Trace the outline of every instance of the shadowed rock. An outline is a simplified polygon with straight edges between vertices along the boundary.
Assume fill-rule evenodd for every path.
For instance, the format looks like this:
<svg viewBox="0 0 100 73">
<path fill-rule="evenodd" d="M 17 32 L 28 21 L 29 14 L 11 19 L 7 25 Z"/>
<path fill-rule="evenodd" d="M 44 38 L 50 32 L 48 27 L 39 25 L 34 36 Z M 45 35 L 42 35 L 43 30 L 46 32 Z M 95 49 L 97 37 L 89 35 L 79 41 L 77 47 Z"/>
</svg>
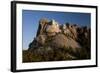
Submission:
<svg viewBox="0 0 100 73">
<path fill-rule="evenodd" d="M 37 56 L 38 54 L 41 57 L 41 62 L 43 60 L 49 61 L 47 60 L 65 60 L 80 59 L 88 59 L 90 58 L 90 54 L 91 48 L 90 50 L 91 46 L 90 48 L 91 42 L 91 29 L 85 26 L 86 27 L 81 27 L 77 25 L 79 24 L 73 24 L 67 23 L 62 25 L 57 22 L 54 20 L 50 20 L 43 18 L 44 19 L 40 19 L 38 28 L 36 37 L 34 39 L 29 45 L 29 49 L 27 49 L 33 53 L 33 54 Z M 42 58 L 43 57 L 45 57 L 45 59 Z M 48 57 L 48 58 L 46 57 L 47 55 Z M 40 62 L 40 59 L 39 60 Z"/>
</svg>

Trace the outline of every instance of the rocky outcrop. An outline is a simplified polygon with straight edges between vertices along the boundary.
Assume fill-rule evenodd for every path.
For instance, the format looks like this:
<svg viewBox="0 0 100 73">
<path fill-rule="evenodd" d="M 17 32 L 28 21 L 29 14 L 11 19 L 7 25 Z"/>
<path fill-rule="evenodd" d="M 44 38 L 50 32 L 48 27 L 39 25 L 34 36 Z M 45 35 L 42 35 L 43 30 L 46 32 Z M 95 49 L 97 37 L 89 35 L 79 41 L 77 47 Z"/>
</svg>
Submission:
<svg viewBox="0 0 100 73">
<path fill-rule="evenodd" d="M 48 20 L 44 18 L 42 19 L 40 19 L 39 24 L 38 31 L 37 29 L 37 34 L 33 41 L 29 44 L 29 48 L 28 50 L 35 53 L 37 52 L 39 55 L 39 53 L 43 55 L 43 53 L 47 53 L 44 55 L 47 55 L 51 53 L 52 54 L 52 58 L 54 58 L 53 55 L 54 54 L 56 53 L 56 55 L 59 54 L 60 53 L 64 53 L 64 55 L 61 54 L 63 58 L 59 58 L 62 59 L 62 60 L 65 59 L 89 59 L 90 57 L 90 46 L 91 40 L 90 42 L 91 36 L 90 37 L 91 33 L 90 31 L 92 30 L 90 28 L 85 26 L 86 27 L 82 27 L 77 24 L 74 24 L 66 23 L 62 25 L 63 24 L 60 24 L 54 20 Z M 47 60 L 51 60 L 51 55 L 50 58 Z M 58 59 L 58 58 L 56 59 L 57 61 Z M 65 55 L 66 57 L 63 56 Z M 58 53 L 57 52 L 58 50 Z"/>
<path fill-rule="evenodd" d="M 40 19 L 39 24 L 39 26 L 37 32 L 37 36 L 45 33 L 45 30 L 47 26 L 49 21 L 47 19 L 44 18 Z"/>
<path fill-rule="evenodd" d="M 65 48 L 69 47 L 76 48 L 81 48 L 79 44 L 74 40 L 72 38 L 68 38 L 63 34 L 57 34 L 57 35 L 53 37 L 51 42 L 52 46 L 54 46 L 58 48 Z"/>
</svg>

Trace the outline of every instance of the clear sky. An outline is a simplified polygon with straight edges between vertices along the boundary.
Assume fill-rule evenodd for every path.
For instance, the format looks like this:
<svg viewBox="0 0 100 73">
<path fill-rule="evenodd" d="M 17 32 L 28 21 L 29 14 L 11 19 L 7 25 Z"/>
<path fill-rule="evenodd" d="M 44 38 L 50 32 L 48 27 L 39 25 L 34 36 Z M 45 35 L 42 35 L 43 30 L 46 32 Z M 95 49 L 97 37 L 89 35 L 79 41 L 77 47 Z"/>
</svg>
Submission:
<svg viewBox="0 0 100 73">
<path fill-rule="evenodd" d="M 82 13 L 68 12 L 61 12 L 47 11 L 42 11 L 28 10 L 23 10 L 22 13 L 22 25 L 23 29 L 22 27 L 23 32 L 22 30 L 23 36 L 22 34 L 23 42 L 22 40 L 23 44 L 23 50 L 26 50 L 28 48 L 30 41 L 31 43 L 36 35 L 39 23 L 39 20 L 42 18 L 46 18 L 50 20 L 52 19 L 56 20 L 59 24 L 63 24 L 67 22 L 74 24 L 78 24 L 80 26 L 89 26 L 90 27 L 91 18 L 91 14 L 89 13 Z"/>
</svg>

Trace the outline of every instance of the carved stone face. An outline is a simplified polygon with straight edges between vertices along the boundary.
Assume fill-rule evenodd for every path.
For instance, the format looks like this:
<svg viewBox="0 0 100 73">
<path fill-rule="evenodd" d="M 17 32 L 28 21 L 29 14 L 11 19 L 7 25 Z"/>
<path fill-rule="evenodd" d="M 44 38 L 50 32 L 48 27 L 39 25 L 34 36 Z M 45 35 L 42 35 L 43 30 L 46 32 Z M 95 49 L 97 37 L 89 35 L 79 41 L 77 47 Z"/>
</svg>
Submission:
<svg viewBox="0 0 100 73">
<path fill-rule="evenodd" d="M 64 23 L 63 28 L 64 29 L 66 29 L 66 25 Z"/>
<path fill-rule="evenodd" d="M 52 20 L 50 25 L 47 25 L 46 32 L 49 33 L 57 33 L 61 31 L 58 24 L 55 20 Z"/>
<path fill-rule="evenodd" d="M 48 32 L 52 33 L 56 32 L 54 33 L 59 32 L 60 32 L 59 26 L 55 25 L 48 25 L 46 29 L 46 32 L 50 33 Z"/>
</svg>

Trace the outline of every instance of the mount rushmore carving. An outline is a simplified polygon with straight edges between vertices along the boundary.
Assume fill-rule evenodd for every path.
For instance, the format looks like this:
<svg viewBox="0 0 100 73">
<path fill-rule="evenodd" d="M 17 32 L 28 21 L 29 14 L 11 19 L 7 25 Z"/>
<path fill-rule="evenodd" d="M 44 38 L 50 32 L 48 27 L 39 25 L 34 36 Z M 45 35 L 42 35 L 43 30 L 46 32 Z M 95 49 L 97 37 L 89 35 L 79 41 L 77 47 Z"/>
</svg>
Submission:
<svg viewBox="0 0 100 73">
<path fill-rule="evenodd" d="M 90 53 L 91 49 L 91 31 L 90 27 L 82 26 L 77 25 L 79 24 L 74 24 L 66 23 L 62 25 L 63 24 L 60 24 L 53 19 L 51 20 L 45 19 L 47 18 L 44 18 L 40 19 L 38 28 L 36 37 L 34 38 L 32 42 L 29 43 L 29 47 L 27 51 L 28 52 L 23 52 L 23 62 L 28 62 L 45 61 L 51 61 L 68 60 L 73 60 L 86 59 L 90 59 L 91 57 Z"/>
</svg>

